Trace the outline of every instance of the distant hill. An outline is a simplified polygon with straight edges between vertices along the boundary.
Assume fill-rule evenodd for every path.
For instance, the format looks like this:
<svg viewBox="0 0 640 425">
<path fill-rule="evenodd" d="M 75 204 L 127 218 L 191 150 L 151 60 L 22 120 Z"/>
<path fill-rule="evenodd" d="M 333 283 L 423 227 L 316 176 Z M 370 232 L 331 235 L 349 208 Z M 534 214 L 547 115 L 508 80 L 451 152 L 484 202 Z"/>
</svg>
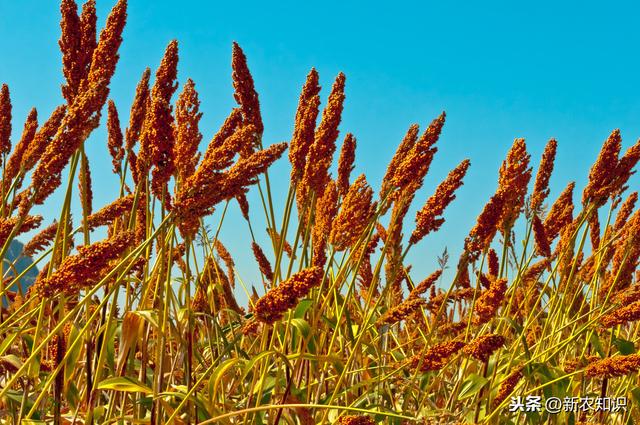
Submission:
<svg viewBox="0 0 640 425">
<path fill-rule="evenodd" d="M 6 273 L 6 267 L 17 259 L 14 267 L 19 275 L 21 273 L 34 262 L 28 257 L 24 257 L 20 255 L 22 252 L 24 245 L 20 242 L 14 239 L 11 243 L 4 259 L 5 268 L 4 269 Z M 21 278 L 20 282 L 23 292 L 26 292 L 27 288 L 35 282 L 39 272 L 37 267 L 33 267 Z M 13 275 L 13 271 L 10 271 L 7 276 Z M 17 290 L 14 285 L 10 290 Z"/>
</svg>

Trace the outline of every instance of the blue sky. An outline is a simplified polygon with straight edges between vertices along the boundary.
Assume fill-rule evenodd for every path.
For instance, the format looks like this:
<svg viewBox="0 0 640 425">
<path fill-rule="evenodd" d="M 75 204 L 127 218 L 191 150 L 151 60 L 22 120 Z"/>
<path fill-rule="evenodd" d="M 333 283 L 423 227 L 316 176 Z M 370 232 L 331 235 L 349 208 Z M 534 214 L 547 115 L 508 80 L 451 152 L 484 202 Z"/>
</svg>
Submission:
<svg viewBox="0 0 640 425">
<path fill-rule="evenodd" d="M 238 41 L 245 51 L 261 99 L 267 144 L 289 139 L 300 88 L 312 65 L 320 72 L 324 102 L 333 79 L 340 70 L 347 75 L 346 101 L 341 131 L 354 133 L 358 139 L 356 175 L 363 172 L 376 190 L 388 162 L 410 123 L 425 126 L 444 109 L 448 117 L 439 145 L 439 151 L 415 207 L 419 207 L 445 175 L 464 158 L 470 158 L 472 164 L 464 185 L 446 215 L 447 221 L 439 233 L 428 237 L 409 256 L 416 280 L 433 270 L 435 257 L 447 245 L 455 259 L 463 239 L 496 184 L 498 168 L 514 137 L 525 137 L 536 166 L 546 140 L 553 136 L 559 140 L 558 156 L 552 182 L 552 198 L 571 180 L 578 181 L 578 195 L 602 143 L 613 128 L 621 128 L 625 149 L 640 136 L 640 98 L 637 18 L 640 8 L 631 2 L 608 3 L 606 8 L 599 2 L 446 2 L 269 2 L 153 1 L 131 0 L 120 60 L 111 88 L 123 122 L 127 122 L 128 110 L 139 77 L 146 65 L 155 70 L 168 41 L 178 38 L 180 51 L 179 82 L 193 78 L 201 97 L 203 148 L 234 104 L 230 76 L 231 42 Z M 58 48 L 59 14 L 57 0 L 0 0 L 0 81 L 9 83 L 14 103 L 14 129 L 19 130 L 30 106 L 37 106 L 42 121 L 61 100 L 62 75 Z M 117 180 L 111 175 L 103 128 L 94 132 L 87 145 L 93 166 L 96 209 L 116 197 Z M 256 268 L 241 258 L 248 248 L 247 233 L 241 221 L 229 221 L 221 234 L 242 267 Z M 276 191 L 285 203 L 288 163 L 283 160 L 273 170 Z M 113 0 L 98 0 L 99 23 L 103 23 Z M 253 212 L 259 213 L 259 204 L 253 203 Z M 254 271 L 245 274 L 253 279 Z"/>
</svg>

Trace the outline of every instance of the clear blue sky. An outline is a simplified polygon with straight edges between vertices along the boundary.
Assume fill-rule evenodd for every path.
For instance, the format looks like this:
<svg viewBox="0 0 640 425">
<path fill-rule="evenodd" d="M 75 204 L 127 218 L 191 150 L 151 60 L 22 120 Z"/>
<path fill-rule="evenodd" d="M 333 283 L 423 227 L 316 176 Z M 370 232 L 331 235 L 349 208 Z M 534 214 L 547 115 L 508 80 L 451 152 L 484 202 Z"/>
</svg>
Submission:
<svg viewBox="0 0 640 425">
<path fill-rule="evenodd" d="M 444 109 L 448 115 L 436 159 L 415 207 L 425 200 L 446 173 L 464 158 L 470 157 L 472 164 L 464 185 L 446 215 L 447 221 L 439 233 L 423 240 L 410 257 L 417 280 L 433 269 L 435 256 L 447 245 L 455 259 L 463 239 L 496 184 L 498 167 L 514 137 L 525 137 L 536 166 L 545 142 L 552 136 L 559 140 L 558 157 L 552 183 L 552 198 L 571 180 L 578 181 L 579 192 L 604 139 L 613 128 L 621 128 L 625 149 L 640 136 L 640 95 L 637 18 L 640 8 L 632 2 L 566 2 L 542 1 L 529 4 L 506 1 L 464 2 L 278 2 L 145 1 L 131 0 L 120 60 L 111 88 L 123 121 L 127 120 L 128 110 L 138 78 L 146 65 L 155 69 L 169 40 L 179 39 L 180 58 L 179 79 L 194 78 L 202 100 L 204 146 L 234 104 L 230 79 L 231 41 L 238 41 L 247 55 L 262 103 L 266 144 L 289 139 L 300 88 L 311 66 L 318 68 L 325 95 L 339 70 L 347 74 L 346 102 L 341 131 L 354 133 L 358 140 L 356 173 L 364 172 L 376 190 L 387 163 L 411 122 L 425 126 Z M 38 107 L 42 121 L 60 101 L 59 4 L 53 0 L 0 0 L 0 81 L 9 83 L 14 101 L 15 128 L 19 128 L 30 106 Z M 117 180 L 112 177 L 102 128 L 92 136 L 87 146 L 93 162 L 95 206 L 104 205 L 116 196 Z M 223 238 L 244 268 L 248 244 L 244 228 L 235 231 L 233 220 L 223 230 Z M 103 22 L 114 0 L 98 0 L 99 24 Z M 285 183 L 289 164 L 282 160 L 272 173 Z M 286 185 L 275 185 L 284 204 Z"/>
</svg>

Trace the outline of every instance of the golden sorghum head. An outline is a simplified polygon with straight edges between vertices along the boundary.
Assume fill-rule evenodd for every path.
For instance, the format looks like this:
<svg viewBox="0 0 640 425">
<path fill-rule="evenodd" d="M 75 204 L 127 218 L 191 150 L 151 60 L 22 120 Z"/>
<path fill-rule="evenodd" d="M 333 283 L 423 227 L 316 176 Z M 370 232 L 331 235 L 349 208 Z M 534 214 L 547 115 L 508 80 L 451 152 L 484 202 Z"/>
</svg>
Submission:
<svg viewBox="0 0 640 425">
<path fill-rule="evenodd" d="M 375 204 L 372 204 L 373 191 L 367 183 L 364 173 L 358 177 L 351 186 L 342 203 L 340 210 L 335 218 L 331 230 L 330 241 L 338 252 L 353 246 L 361 236 L 369 224 L 375 212 Z"/>
<path fill-rule="evenodd" d="M 375 233 L 364 248 L 362 260 L 357 273 L 362 297 L 366 299 L 368 296 L 368 289 L 373 289 L 373 295 L 377 295 L 377 286 L 372 286 L 374 277 L 373 274 L 373 270 L 371 262 L 371 256 L 375 251 L 379 242 L 381 239 L 379 233 Z M 374 300 L 373 296 L 370 300 Z"/>
<path fill-rule="evenodd" d="M 498 229 L 498 225 L 503 213 L 503 209 L 505 201 L 503 194 L 497 191 L 490 199 L 477 219 L 477 224 L 473 227 L 465 241 L 465 249 L 468 255 L 470 261 L 476 260 L 484 250 L 488 248 L 492 241 Z"/>
<path fill-rule="evenodd" d="M 295 183 L 301 178 L 304 171 L 306 159 L 310 148 L 313 143 L 317 116 L 319 112 L 319 108 L 320 100 L 318 95 L 320 90 L 318 83 L 318 73 L 313 67 L 308 75 L 301 92 L 295 118 L 293 135 L 290 143 L 289 158 L 292 166 L 291 177 L 292 182 Z"/>
<path fill-rule="evenodd" d="M 189 78 L 183 88 L 176 105 L 175 141 L 174 152 L 177 180 L 183 182 L 194 173 L 198 159 L 197 155 L 198 147 L 202 139 L 202 135 L 199 130 L 199 124 L 202 114 L 199 110 L 200 103 L 194 82 Z"/>
<path fill-rule="evenodd" d="M 196 312 L 200 313 L 209 314 L 211 315 L 212 313 L 207 295 L 207 289 L 200 285 L 196 289 L 195 293 L 191 301 L 191 309 Z"/>
<path fill-rule="evenodd" d="M 110 225 L 118 218 L 131 211 L 134 202 L 135 196 L 131 194 L 119 198 L 104 207 L 98 211 L 92 214 L 87 217 L 87 223 L 90 229 L 94 229 L 101 226 Z"/>
<path fill-rule="evenodd" d="M 540 339 L 543 330 L 541 326 L 539 325 L 532 325 L 527 331 L 525 339 L 527 344 L 529 348 L 533 347 Z"/>
<path fill-rule="evenodd" d="M 208 287 L 215 287 L 220 304 L 233 311 L 239 314 L 244 314 L 242 309 L 238 304 L 233 292 L 228 276 L 224 272 L 212 254 L 207 259 L 204 267 L 199 277 L 199 284 L 205 292 L 205 295 Z"/>
<path fill-rule="evenodd" d="M 622 204 L 616 216 L 616 219 L 613 228 L 616 232 L 621 230 L 633 212 L 633 210 L 638 199 L 638 192 L 632 192 Z"/>
<path fill-rule="evenodd" d="M 113 169 L 114 173 L 119 173 L 123 157 L 124 157 L 123 138 L 118 113 L 114 101 L 110 99 L 108 103 L 107 127 L 108 135 L 107 143 L 108 149 L 112 158 Z"/>
<path fill-rule="evenodd" d="M 617 293 L 615 295 L 612 299 L 612 301 L 622 306 L 625 306 L 640 300 L 640 285 L 636 284 L 629 287 L 624 290 Z"/>
<path fill-rule="evenodd" d="M 504 233 L 511 228 L 523 209 L 528 184 L 531 178 L 532 170 L 529 166 L 530 156 L 527 152 L 524 139 L 516 139 L 500 169 L 499 182 L 499 191 L 503 192 L 504 200 L 504 205 L 500 225 L 500 230 Z"/>
<path fill-rule="evenodd" d="M 493 401 L 493 405 L 496 406 L 500 405 L 513 391 L 518 383 L 523 377 L 522 370 L 521 368 L 517 368 L 511 372 L 501 383 L 497 393 Z"/>
<path fill-rule="evenodd" d="M 119 0 L 112 10 L 100 35 L 99 41 L 94 51 L 90 69 L 81 91 L 70 105 L 67 115 L 63 119 L 55 136 L 44 152 L 33 174 L 31 186 L 31 191 L 37 194 L 34 200 L 36 204 L 41 204 L 59 185 L 61 181 L 61 173 L 76 150 L 86 139 L 92 130 L 98 126 L 100 111 L 107 99 L 109 91 L 108 85 L 113 74 L 119 57 L 117 52 L 122 40 L 121 34 L 126 20 L 127 0 Z M 21 204 L 28 205 L 30 197 L 24 197 Z"/>
<path fill-rule="evenodd" d="M 9 153 L 11 149 L 11 131 L 12 107 L 8 85 L 3 84 L 0 90 L 0 153 L 5 154 Z"/>
<path fill-rule="evenodd" d="M 337 186 L 339 195 L 343 198 L 345 197 L 349 189 L 350 185 L 349 181 L 351 172 L 354 168 L 356 142 L 356 138 L 351 133 L 347 133 L 344 140 L 339 157 L 338 168 Z"/>
<path fill-rule="evenodd" d="M 640 319 L 640 300 L 632 303 L 621 307 L 601 317 L 600 322 L 604 327 L 609 328 L 622 324 L 629 322 L 636 321 Z"/>
<path fill-rule="evenodd" d="M 474 308 L 475 315 L 473 319 L 473 324 L 484 324 L 493 318 L 502 304 L 507 287 L 507 280 L 503 278 L 504 279 L 496 279 L 491 285 L 489 289 L 483 291 L 476 301 Z"/>
<path fill-rule="evenodd" d="M 357 416 L 353 415 L 351 416 L 343 416 L 339 418 L 337 424 L 342 425 L 374 425 L 376 421 L 367 416 Z"/>
<path fill-rule="evenodd" d="M 255 138 L 255 127 L 252 125 L 239 126 L 240 115 L 239 110 L 234 110 L 225 121 L 217 134 L 213 138 L 205 152 L 204 157 L 200 165 L 194 174 L 196 179 L 210 175 L 212 170 L 222 170 L 232 165 L 234 157 L 247 146 L 252 145 Z"/>
<path fill-rule="evenodd" d="M 408 278 L 411 265 L 406 269 L 399 259 L 395 263 L 393 258 L 391 261 L 387 260 L 386 269 L 385 271 L 386 275 L 385 277 L 391 289 L 392 294 L 391 303 L 397 305 L 401 303 L 403 298 L 403 294 L 402 283 Z"/>
<path fill-rule="evenodd" d="M 206 172 L 203 168 L 204 160 L 198 169 L 180 188 L 175 197 L 174 210 L 177 226 L 183 235 L 194 235 L 200 224 L 199 219 L 204 216 L 210 214 L 219 202 L 233 198 L 240 194 L 245 192 L 247 187 L 256 183 L 257 176 L 262 173 L 274 162 L 280 157 L 286 148 L 286 143 L 279 143 L 254 153 L 250 157 L 242 158 L 226 172 Z"/>
<path fill-rule="evenodd" d="M 446 292 L 441 292 L 436 295 L 436 287 L 431 285 L 430 294 L 430 298 L 427 307 L 432 313 L 436 313 L 440 308 L 445 299 Z M 451 291 L 449 295 L 446 299 L 447 302 L 454 302 L 458 301 L 467 300 L 473 298 L 475 290 L 472 288 L 462 288 Z"/>
<path fill-rule="evenodd" d="M 79 175 L 79 182 L 78 184 L 81 202 L 83 209 L 87 214 L 91 214 L 92 210 L 92 206 L 93 196 L 92 188 L 91 177 L 88 159 L 85 153 L 83 151 L 81 157 L 81 161 Z"/>
<path fill-rule="evenodd" d="M 142 179 L 153 164 L 151 189 L 158 198 L 162 198 L 164 188 L 173 173 L 175 165 L 174 160 L 174 137 L 171 98 L 177 87 L 175 81 L 177 76 L 178 48 L 177 41 L 173 40 L 168 45 L 161 63 L 156 72 L 156 79 L 151 92 L 151 99 L 146 111 L 146 115 L 140 141 L 140 150 L 138 160 L 139 175 Z"/>
<path fill-rule="evenodd" d="M 69 295 L 76 294 L 81 289 L 90 287 L 98 281 L 110 267 L 112 261 L 118 258 L 131 243 L 134 235 L 130 232 L 123 232 L 110 239 L 79 248 L 77 255 L 67 257 L 63 260 L 58 269 L 49 276 L 39 276 L 33 286 L 34 290 L 40 297 L 47 298 L 63 293 Z"/>
<path fill-rule="evenodd" d="M 615 176 L 616 169 L 618 165 L 618 157 L 621 147 L 621 137 L 619 129 L 615 129 L 609 136 L 603 145 L 596 161 L 591 168 L 589 175 L 589 181 L 583 192 L 582 201 L 584 205 L 591 201 L 598 207 L 604 204 L 606 200 L 611 194 L 611 184 L 612 180 Z"/>
<path fill-rule="evenodd" d="M 442 270 L 437 270 L 422 281 L 417 285 L 414 288 L 410 293 L 408 297 L 417 297 L 427 292 L 435 282 L 439 279 L 442 274 Z"/>
<path fill-rule="evenodd" d="M 246 336 L 256 336 L 258 333 L 260 322 L 254 318 L 251 318 L 245 322 L 241 329 L 241 333 Z"/>
<path fill-rule="evenodd" d="M 318 267 L 311 267 L 297 273 L 270 290 L 256 302 L 254 309 L 255 316 L 260 322 L 271 324 L 282 318 L 285 312 L 296 305 L 301 298 L 307 295 L 312 288 L 320 284 L 323 274 L 322 268 Z"/>
<path fill-rule="evenodd" d="M 234 41 L 232 51 L 232 73 L 233 85 L 235 90 L 234 97 L 237 102 L 240 106 L 245 124 L 252 124 L 255 128 L 257 134 L 261 136 L 263 132 L 263 127 L 258 96 L 254 86 L 254 82 L 247 65 L 246 57 L 238 44 Z"/>
<path fill-rule="evenodd" d="M 388 233 L 385 239 L 386 258 L 385 271 L 385 278 L 387 283 L 391 285 L 392 302 L 399 303 L 403 297 L 401 283 L 404 278 L 402 260 L 403 223 L 414 195 L 410 190 L 403 192 L 394 192 L 401 196 L 394 202 L 388 228 Z"/>
<path fill-rule="evenodd" d="M 117 4 L 113 7 L 100 34 L 99 40 L 93 50 L 91 60 L 84 59 L 83 66 L 87 66 L 86 62 L 90 62 L 87 77 L 88 85 L 85 87 L 97 87 L 101 88 L 108 83 L 114 72 L 119 56 L 117 52 L 120 44 L 122 40 L 121 35 L 125 24 L 126 18 L 127 0 L 119 0 Z M 87 16 L 83 10 L 83 30 L 87 30 L 85 37 L 85 44 L 80 47 L 87 48 L 93 43 L 90 40 L 92 36 L 91 29 L 93 17 Z M 100 104 L 103 105 L 109 92 L 106 91 Z M 89 8 L 87 12 L 92 13 Z"/>
<path fill-rule="evenodd" d="M 562 229 L 570 224 L 573 220 L 573 190 L 575 186 L 575 182 L 570 182 L 552 205 L 544 222 L 544 226 L 549 243 L 551 243 L 559 234 Z"/>
<path fill-rule="evenodd" d="M 245 193 L 240 193 L 235 196 L 235 198 L 237 202 L 243 217 L 246 221 L 249 221 L 249 204 Z"/>
<path fill-rule="evenodd" d="M 51 368 L 52 369 L 56 368 L 60 363 L 64 357 L 66 352 L 66 346 L 64 338 L 57 334 L 52 337 L 47 346 L 47 352 Z"/>
<path fill-rule="evenodd" d="M 376 230 L 377 234 L 381 240 L 383 244 L 386 243 L 387 237 L 388 235 L 386 229 L 378 222 L 376 222 L 375 227 L 376 225 Z"/>
<path fill-rule="evenodd" d="M 64 0 L 61 5 L 61 12 L 62 16 L 61 25 L 62 33 L 59 43 L 63 56 L 63 71 L 67 84 L 62 86 L 62 94 L 70 105 L 82 89 L 90 69 L 93 54 L 96 47 L 96 18 L 95 0 L 89 0 L 83 5 L 82 12 L 78 17 L 76 2 L 72 0 Z"/>
<path fill-rule="evenodd" d="M 143 127 L 148 100 L 150 96 L 149 85 L 150 76 L 151 72 L 149 68 L 146 68 L 143 73 L 139 82 L 136 88 L 136 92 L 131 106 L 129 124 L 125 133 L 125 149 L 130 152 L 139 139 Z"/>
<path fill-rule="evenodd" d="M 62 105 L 57 107 L 51 114 L 49 118 L 45 122 L 36 133 L 23 156 L 21 164 L 25 171 L 31 170 L 36 164 L 41 157 L 46 148 L 56 134 L 57 131 L 66 113 L 66 106 Z"/>
<path fill-rule="evenodd" d="M 97 28 L 96 0 L 88 0 L 83 4 L 80 16 L 80 28 L 81 32 L 79 56 L 78 57 L 81 71 L 83 75 L 84 79 L 89 71 L 91 65 L 93 54 L 97 46 L 96 34 Z"/>
<path fill-rule="evenodd" d="M 545 269 L 549 267 L 550 262 L 548 258 L 545 258 L 531 265 L 526 269 L 521 278 L 521 281 L 526 284 L 529 285 L 536 282 Z"/>
<path fill-rule="evenodd" d="M 580 222 L 579 217 L 578 217 L 561 229 L 560 238 L 552 255 L 557 258 L 558 265 L 557 266 L 559 275 L 569 271 L 571 268 L 573 263 L 575 250 L 575 240 Z"/>
<path fill-rule="evenodd" d="M 214 247 L 221 260 L 224 262 L 227 269 L 227 273 L 229 277 L 231 284 L 235 287 L 234 271 L 235 267 L 235 263 L 230 253 L 219 239 L 215 239 L 214 243 Z"/>
<path fill-rule="evenodd" d="M 444 321 L 438 326 L 437 330 L 438 334 L 442 336 L 454 337 L 458 336 L 461 332 L 467 328 L 468 324 L 466 321 L 456 322 Z"/>
<path fill-rule="evenodd" d="M 614 199 L 624 192 L 627 188 L 626 184 L 631 176 L 635 173 L 634 168 L 640 159 L 640 139 L 634 145 L 630 147 L 620 159 L 616 168 L 615 173 L 609 188 L 610 198 Z"/>
<path fill-rule="evenodd" d="M 338 194 L 337 187 L 334 181 L 330 180 L 322 196 L 316 203 L 316 215 L 312 230 L 313 265 L 323 267 L 326 261 L 326 244 L 333 227 L 333 222 L 338 211 Z"/>
<path fill-rule="evenodd" d="M 63 0 L 60 7 L 61 13 L 61 20 L 60 24 L 62 32 L 59 44 L 62 53 L 63 71 L 67 84 L 62 86 L 62 91 L 63 95 L 70 105 L 72 103 L 78 91 L 83 76 L 80 67 L 81 66 L 79 58 L 81 51 L 81 33 L 80 20 L 78 14 L 76 1 L 72 0 Z"/>
<path fill-rule="evenodd" d="M 21 218 L 15 217 L 10 218 L 0 218 L 0 246 L 3 246 L 13 230 L 18 224 Z M 42 217 L 38 215 L 34 216 L 26 216 L 24 220 L 21 224 L 19 229 L 15 232 L 14 237 L 21 233 L 24 233 L 32 230 L 36 228 L 40 225 L 42 221 Z"/>
<path fill-rule="evenodd" d="M 273 273 L 271 265 L 269 261 L 260 246 L 256 242 L 252 242 L 252 249 L 255 258 L 258 264 L 260 270 L 268 282 L 272 282 L 273 278 Z"/>
<path fill-rule="evenodd" d="M 431 347 L 425 352 L 424 356 L 416 355 L 409 360 L 409 364 L 411 368 L 417 368 L 420 364 L 420 371 L 423 372 L 433 371 L 441 369 L 445 365 L 448 358 L 462 349 L 466 345 L 460 340 L 453 340 L 436 344 Z"/>
<path fill-rule="evenodd" d="M 43 250 L 55 239 L 58 229 L 58 224 L 55 220 L 52 224 L 43 229 L 37 234 L 27 243 L 24 246 L 22 254 L 26 257 L 31 257 L 38 252 Z M 69 215 L 69 229 L 71 226 L 71 215 Z"/>
<path fill-rule="evenodd" d="M 400 163 L 406 158 L 416 142 L 418 136 L 419 128 L 418 124 L 412 124 L 397 149 L 388 166 L 382 181 L 380 192 L 381 202 L 384 197 L 389 195 L 390 190 L 394 188 L 395 177 L 399 170 Z M 384 207 L 384 211 L 386 211 L 391 202 L 385 202 Z"/>
<path fill-rule="evenodd" d="M 315 133 L 314 143 L 310 146 L 307 156 L 303 179 L 303 185 L 309 189 L 314 191 L 320 196 L 324 191 L 329 179 L 329 174 L 328 170 L 331 165 L 336 147 L 336 143 L 339 133 L 338 127 L 341 121 L 344 100 L 345 74 L 339 73 L 334 83 L 325 109 L 323 110 L 322 119 Z"/>
<path fill-rule="evenodd" d="M 432 121 L 428 127 L 420 137 L 413 145 L 405 157 L 401 159 L 393 178 L 392 186 L 405 190 L 409 193 L 413 193 L 422 186 L 424 178 L 429 170 L 432 161 L 437 149 L 434 145 L 438 140 L 445 122 L 446 115 L 444 112 Z"/>
<path fill-rule="evenodd" d="M 640 255 L 640 210 L 637 210 L 627 222 L 621 231 L 622 235 L 614 247 L 615 249 L 612 262 L 612 271 L 610 281 L 607 285 L 603 285 L 603 288 L 613 285 L 617 288 L 625 288 L 630 285 L 633 279 L 633 274 L 637 268 Z"/>
<path fill-rule="evenodd" d="M 601 359 L 599 356 L 587 355 L 580 358 L 573 358 L 563 361 L 563 368 L 564 372 L 568 373 L 572 373 L 579 369 L 583 369 L 588 365 L 595 362 L 599 361 Z"/>
<path fill-rule="evenodd" d="M 414 244 L 430 233 L 438 230 L 445 220 L 441 217 L 445 209 L 455 198 L 455 192 L 463 183 L 463 179 L 470 164 L 470 160 L 463 160 L 455 169 L 451 171 L 447 177 L 437 188 L 434 194 L 430 197 L 422 208 L 416 215 L 416 228 L 413 232 L 410 239 L 410 243 Z"/>
<path fill-rule="evenodd" d="M 486 289 L 490 288 L 491 284 L 491 283 L 495 277 L 479 272 L 478 271 L 477 276 L 479 281 L 482 286 Z"/>
<path fill-rule="evenodd" d="M 549 194 L 549 183 L 551 175 L 553 171 L 557 147 L 557 141 L 551 138 L 545 147 L 534 184 L 533 192 L 530 201 L 530 208 L 534 213 L 538 213 Z"/>
<path fill-rule="evenodd" d="M 489 249 L 487 253 L 488 272 L 490 276 L 497 277 L 499 273 L 499 267 L 500 265 L 498 256 L 495 250 L 493 249 Z"/>
<path fill-rule="evenodd" d="M 5 189 L 5 193 L 8 190 L 13 179 L 17 177 L 23 163 L 25 153 L 30 145 L 31 145 L 36 133 L 38 126 L 37 110 L 33 107 L 27 116 L 21 138 L 15 146 L 11 154 L 7 160 L 4 172 L 3 179 Z"/>
<path fill-rule="evenodd" d="M 184 242 L 182 242 L 174 247 L 172 254 L 172 262 L 177 264 L 181 271 L 186 274 L 186 264 L 183 257 L 184 257 L 186 250 L 186 246 Z"/>
<path fill-rule="evenodd" d="M 600 244 L 600 225 L 599 218 L 595 210 L 589 217 L 588 221 L 590 234 L 590 239 L 593 253 L 597 252 L 599 248 Z"/>
<path fill-rule="evenodd" d="M 493 353 L 495 351 L 504 345 L 505 339 L 503 336 L 495 334 L 491 334 L 489 335 L 484 335 L 476 338 L 463 348 L 464 353 L 482 361 L 486 362 Z"/>
<path fill-rule="evenodd" d="M 538 215 L 534 213 L 532 220 L 532 227 L 534 236 L 535 246 L 536 252 L 540 255 L 546 257 L 551 257 L 551 250 L 544 226 Z"/>
<path fill-rule="evenodd" d="M 640 354 L 630 354 L 632 355 L 610 357 L 590 363 L 585 370 L 585 375 L 588 377 L 592 377 L 609 378 L 627 375 L 636 372 L 640 367 Z"/>
<path fill-rule="evenodd" d="M 427 302 L 419 297 L 412 297 L 410 296 L 404 301 L 386 311 L 377 321 L 378 326 L 386 324 L 392 325 L 405 319 L 415 312 Z"/>
</svg>

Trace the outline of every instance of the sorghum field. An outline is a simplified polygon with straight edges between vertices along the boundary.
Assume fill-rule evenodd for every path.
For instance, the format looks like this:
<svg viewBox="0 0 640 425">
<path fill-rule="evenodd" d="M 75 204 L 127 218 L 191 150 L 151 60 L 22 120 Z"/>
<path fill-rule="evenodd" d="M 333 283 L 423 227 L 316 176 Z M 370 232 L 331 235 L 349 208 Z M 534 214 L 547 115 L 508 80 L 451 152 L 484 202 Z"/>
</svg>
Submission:
<svg viewBox="0 0 640 425">
<path fill-rule="evenodd" d="M 433 273 L 418 277 L 405 262 L 406 254 L 440 228 L 471 163 L 462 159 L 427 200 L 416 196 L 436 156 L 445 113 L 423 128 L 412 124 L 389 162 L 381 188 L 371 188 L 364 175 L 352 176 L 357 138 L 339 132 L 346 76 L 338 74 L 321 107 L 319 76 L 312 68 L 301 90 L 293 134 L 288 142 L 264 146 L 260 105 L 246 56 L 236 43 L 232 47 L 231 76 L 237 104 L 215 136 L 199 133 L 199 98 L 193 80 L 177 87 L 178 42 L 170 42 L 154 75 L 147 69 L 142 75 L 129 109 L 109 101 L 109 82 L 115 71 L 126 18 L 127 0 L 119 0 L 98 33 L 94 0 L 79 6 L 72 0 L 62 0 L 61 38 L 64 102 L 46 118 L 30 112 L 20 139 L 11 140 L 12 129 L 22 125 L 12 113 L 10 88 L 3 84 L 0 95 L 0 148 L 2 159 L 0 238 L 3 278 L 0 283 L 0 422 L 4 424 L 164 424 L 346 424 L 476 423 L 633 424 L 640 419 L 639 341 L 640 297 L 640 210 L 636 209 L 638 194 L 626 186 L 640 157 L 640 142 L 623 151 L 619 130 L 610 133 L 593 165 L 585 164 L 586 188 L 568 182 L 557 200 L 548 197 L 558 142 L 550 139 L 541 158 L 531 158 L 524 139 L 516 139 L 496 173 L 495 194 L 477 209 L 477 224 L 469 230 L 462 252 L 443 252 Z M 255 216 L 267 221 L 270 244 L 246 240 L 246 254 L 260 271 L 260 282 L 245 282 L 219 235 L 229 204 L 237 203 L 252 236 Z M 114 177 L 120 183 L 120 196 L 107 205 L 92 206 L 91 161 L 83 147 L 91 132 L 106 125 Z M 544 402 L 553 396 L 565 403 L 573 397 L 627 399 L 625 407 L 615 409 L 565 407 L 554 413 Z M 18 271 L 7 255 L 12 240 L 23 236 L 23 256 L 32 258 L 40 274 L 26 292 L 18 281 L 30 270 Z M 277 161 L 290 163 L 289 192 L 273 191 L 268 168 Z M 223 210 L 216 228 L 206 228 L 203 219 Z M 71 201 L 80 198 L 83 214 L 71 216 Z M 33 215 L 33 207 L 48 204 L 50 216 Z M 248 205 L 247 192 L 259 193 L 259 203 Z M 55 191 L 62 192 L 62 204 L 50 205 Z M 421 205 L 415 217 L 407 215 L 413 202 Z M 538 396 L 543 408 L 531 407 Z"/>
</svg>

